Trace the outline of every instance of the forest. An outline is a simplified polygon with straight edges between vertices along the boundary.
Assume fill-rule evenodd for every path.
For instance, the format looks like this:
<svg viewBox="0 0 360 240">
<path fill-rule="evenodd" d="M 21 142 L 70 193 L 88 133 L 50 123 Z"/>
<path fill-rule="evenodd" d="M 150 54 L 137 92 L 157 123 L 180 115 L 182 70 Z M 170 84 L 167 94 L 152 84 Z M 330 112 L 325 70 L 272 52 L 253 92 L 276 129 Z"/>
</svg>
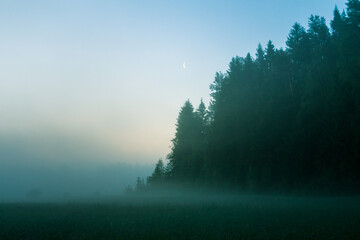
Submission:
<svg viewBox="0 0 360 240">
<path fill-rule="evenodd" d="M 225 22 L 237 27 L 239 16 L 249 24 L 253 23 L 238 12 L 242 7 L 261 22 L 261 11 L 255 13 L 248 10 L 259 6 L 264 7 L 266 1 L 258 1 L 252 6 L 250 1 L 231 1 L 221 10 L 224 1 L 210 2 L 173 1 L 168 5 L 163 1 L 102 1 L 42 3 L 20 4 L 5 0 L 4 15 L 4 39 L 15 43 L 12 47 L 8 44 L 10 55 L 2 51 L 4 69 L 13 68 L 11 73 L 0 87 L 5 89 L 2 93 L 0 112 L 5 120 L 4 126 L 17 133 L 31 125 L 31 115 L 39 115 L 29 132 L 38 132 L 56 119 L 56 132 L 44 131 L 44 135 L 29 134 L 29 142 L 10 134 L 0 135 L 0 240 L 85 239 L 324 239 L 359 239 L 360 231 L 360 0 L 347 0 L 345 11 L 334 8 L 333 17 L 329 22 L 319 15 L 310 15 L 307 26 L 294 23 L 282 48 L 278 48 L 270 41 L 263 45 L 259 44 L 254 54 L 232 57 L 226 72 L 216 72 L 214 80 L 210 80 L 210 103 L 201 100 L 198 106 L 193 105 L 186 95 L 180 102 L 185 101 L 176 120 L 176 128 L 167 157 L 157 160 L 155 168 L 122 164 L 106 164 L 111 159 L 119 160 L 110 147 L 119 148 L 118 142 L 134 140 L 138 148 L 132 148 L 144 152 L 146 158 L 156 160 L 147 149 L 157 151 L 156 144 L 142 145 L 142 135 L 153 142 L 160 140 L 164 123 L 158 119 L 166 119 L 151 107 L 145 108 L 143 100 L 161 93 L 155 91 L 150 95 L 148 85 L 160 85 L 156 73 L 175 78 L 190 77 L 192 86 L 197 75 L 189 71 L 184 76 L 185 68 L 167 72 L 163 62 L 170 61 L 168 67 L 176 64 L 177 59 L 169 60 L 183 51 L 182 41 L 189 39 L 192 44 L 198 39 L 192 35 L 181 38 L 198 27 L 217 23 L 206 31 L 197 33 L 202 41 L 187 51 L 196 51 L 209 40 L 207 34 L 221 34 L 209 30 L 223 26 L 219 18 L 226 17 Z M 328 0 L 318 1 L 291 1 L 292 9 L 281 6 L 285 1 L 268 1 L 277 8 L 273 13 L 279 22 L 285 20 L 300 6 L 313 11 Z M 132 112 L 123 107 L 120 115 L 112 114 L 122 98 L 115 98 L 123 88 L 132 98 L 126 98 Z M 39 78 L 45 85 L 28 80 L 21 82 L 15 75 L 19 72 Z M 17 109 L 27 112 L 11 125 L 8 115 Z M 170 95 L 160 95 L 160 101 L 174 101 L 168 84 L 165 90 Z M 130 123 L 124 118 L 137 110 L 133 98 L 139 103 L 140 115 L 132 115 Z M 67 133 L 66 128 L 74 132 L 74 137 L 58 137 L 57 131 Z M 46 45 L 52 34 L 62 40 L 53 45 Z M 134 76 L 134 89 L 120 80 L 131 82 L 126 70 Z M 79 76 L 77 70 L 87 73 L 79 85 L 75 80 Z M 218 54 L 208 53 L 220 61 L 223 49 L 219 47 Z M 47 86 L 50 74 L 60 81 Z M 129 185 L 122 194 L 123 188 L 137 177 L 135 188 Z M 35 109 L 26 104 L 18 105 L 14 102 L 34 102 Z M 113 66 L 120 69 L 118 78 L 110 70 Z M 60 71 L 53 70 L 46 63 L 51 61 Z M 174 109 L 159 106 L 149 100 L 150 107 L 156 105 L 158 109 Z M 123 155 L 129 162 L 137 159 L 131 155 Z M 21 44 L 30 41 L 42 48 Z M 199 63 L 206 59 L 198 50 Z M 110 97 L 103 104 L 98 104 L 105 95 Z M 150 120 L 143 110 L 157 117 Z M 124 138 L 111 138 L 113 131 Z M 19 35 L 8 34 L 22 31 L 29 34 Z M 90 136 L 100 139 L 94 145 Z M 122 58 L 107 59 L 111 55 L 118 55 Z M 55 101 L 51 102 L 51 94 L 58 95 Z M 188 31 L 182 31 L 190 26 L 187 22 L 195 26 Z M 109 51 L 109 55 L 96 52 L 96 45 L 102 53 Z M 137 81 L 145 75 L 144 85 Z M 104 135 L 96 133 L 97 124 Z M 87 85 L 97 91 L 85 91 Z M 65 109 L 54 103 L 64 102 Z M 102 148 L 100 143 L 109 144 L 109 148 Z M 47 100 L 51 109 L 41 104 Z M 92 141 L 82 143 L 82 136 Z M 83 135 L 77 128 L 92 134 Z M 20 55 L 25 50 L 33 55 Z M 70 88 L 81 89 L 71 94 Z M 170 51 L 170 55 L 162 55 L 162 51 Z M 13 65 L 4 65 L 7 61 L 14 61 Z M 69 72 L 68 75 L 57 76 L 61 72 Z M 47 121 L 45 112 L 49 112 L 51 117 Z M 230 34 L 221 39 L 228 39 L 235 35 Z M 152 66 L 145 56 L 151 56 Z M 251 34 L 240 28 L 242 34 Z M 208 72 L 210 64 L 204 61 Z M 36 72 L 45 72 L 44 78 Z M 173 87 L 180 93 L 183 88 Z M 37 66 L 33 73 L 28 69 Z M 110 73 L 98 75 L 98 71 Z M 69 41 L 71 45 L 61 48 Z M 138 37 L 147 40 L 138 42 Z M 95 98 L 84 98 L 93 94 Z M 91 63 L 85 64 L 87 58 Z"/>
<path fill-rule="evenodd" d="M 176 183 L 214 188 L 228 188 L 248 192 L 296 192 L 357 194 L 360 188 L 360 0 L 348 0 L 346 11 L 340 12 L 336 6 L 329 27 L 324 17 L 313 15 L 309 16 L 307 29 L 296 22 L 292 27 L 286 41 L 286 48 L 277 49 L 270 40 L 264 47 L 259 43 L 255 56 L 248 54 L 244 57 L 237 56 L 232 59 L 226 72 L 216 72 L 214 81 L 210 85 L 211 102 L 208 107 L 202 102 L 196 109 L 188 99 L 180 110 L 177 120 L 176 133 L 172 141 L 171 151 L 165 161 L 159 160 L 152 175 L 145 181 L 139 178 L 137 182 L 137 189 L 149 189 Z"/>
</svg>

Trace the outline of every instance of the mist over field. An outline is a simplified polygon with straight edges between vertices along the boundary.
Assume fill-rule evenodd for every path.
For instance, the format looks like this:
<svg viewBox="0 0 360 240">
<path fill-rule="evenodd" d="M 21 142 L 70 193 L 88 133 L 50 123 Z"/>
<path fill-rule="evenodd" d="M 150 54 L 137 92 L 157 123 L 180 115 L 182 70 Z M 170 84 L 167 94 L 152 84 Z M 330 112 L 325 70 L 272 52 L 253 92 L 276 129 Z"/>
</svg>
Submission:
<svg viewBox="0 0 360 240">
<path fill-rule="evenodd" d="M 141 159 L 132 159 L 134 163 L 124 162 L 126 157 L 108 155 L 95 149 L 91 148 L 86 144 L 69 139 L 52 136 L 41 140 L 38 138 L 4 138 L 0 139 L 0 202 L 55 201 L 65 201 L 95 197 L 117 196 L 123 194 L 125 187 L 134 184 L 137 177 L 145 177 L 149 175 L 153 169 L 153 166 L 149 164 L 139 164 Z M 130 160 L 128 156 L 126 160 Z"/>
<path fill-rule="evenodd" d="M 261 239 L 359 239 L 360 232 L 360 0 L 306 0 L 240 1 L 230 0 L 198 1 L 124 1 L 113 0 L 11 1 L 0 1 L 0 240 L 85 239 Z"/>
</svg>

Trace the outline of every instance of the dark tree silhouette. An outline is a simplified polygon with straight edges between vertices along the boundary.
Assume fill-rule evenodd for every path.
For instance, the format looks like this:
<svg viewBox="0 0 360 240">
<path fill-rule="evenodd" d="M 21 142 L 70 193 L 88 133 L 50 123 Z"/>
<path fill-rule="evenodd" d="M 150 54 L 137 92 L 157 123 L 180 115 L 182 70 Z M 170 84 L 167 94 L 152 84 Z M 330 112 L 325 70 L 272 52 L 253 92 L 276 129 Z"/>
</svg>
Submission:
<svg viewBox="0 0 360 240">
<path fill-rule="evenodd" d="M 276 49 L 272 42 L 268 42 L 264 50 L 259 43 L 254 60 L 250 54 L 243 58 L 237 56 L 231 59 L 227 73 L 217 72 L 210 88 L 211 99 L 208 111 L 202 101 L 196 111 L 188 99 L 181 109 L 177 120 L 176 131 L 166 167 L 159 161 L 152 176 L 147 179 L 149 184 L 159 180 L 166 182 L 177 181 L 203 184 L 209 186 L 226 186 L 249 191 L 294 191 L 359 193 L 360 187 L 360 0 L 348 0 L 346 10 L 342 13 L 335 7 L 334 16 L 329 29 L 324 18 L 316 15 L 310 15 L 307 30 L 298 23 L 294 24 L 288 36 L 285 49 Z"/>
</svg>

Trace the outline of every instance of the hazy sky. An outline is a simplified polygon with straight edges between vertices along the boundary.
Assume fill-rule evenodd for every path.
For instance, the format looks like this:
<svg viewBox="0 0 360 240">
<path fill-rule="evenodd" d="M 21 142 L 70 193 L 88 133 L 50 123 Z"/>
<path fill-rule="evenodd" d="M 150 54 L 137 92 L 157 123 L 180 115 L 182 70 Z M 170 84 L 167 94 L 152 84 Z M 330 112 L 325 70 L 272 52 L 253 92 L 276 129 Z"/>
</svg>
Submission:
<svg viewBox="0 0 360 240">
<path fill-rule="evenodd" d="M 277 47 L 284 47 L 291 26 L 297 21 L 306 26 L 310 14 L 324 15 L 329 23 L 335 4 L 341 9 L 345 8 L 344 0 L 326 0 L 200 1 L 189 0 L 179 1 L 73 1 L 31 1 L 1 0 L 0 5 L 0 142 L 6 142 L 10 147 L 2 152 L 1 162 L 10 161 L 11 149 L 15 152 L 21 151 L 35 159 L 51 162 L 65 162 L 94 160 L 107 162 L 153 163 L 160 157 L 166 157 L 175 129 L 176 116 L 185 100 L 189 99 L 197 106 L 202 96 L 207 104 L 209 100 L 209 87 L 216 71 L 225 71 L 231 58 L 236 55 L 243 56 L 248 52 L 254 53 L 259 42 L 265 45 L 270 38 Z"/>
</svg>

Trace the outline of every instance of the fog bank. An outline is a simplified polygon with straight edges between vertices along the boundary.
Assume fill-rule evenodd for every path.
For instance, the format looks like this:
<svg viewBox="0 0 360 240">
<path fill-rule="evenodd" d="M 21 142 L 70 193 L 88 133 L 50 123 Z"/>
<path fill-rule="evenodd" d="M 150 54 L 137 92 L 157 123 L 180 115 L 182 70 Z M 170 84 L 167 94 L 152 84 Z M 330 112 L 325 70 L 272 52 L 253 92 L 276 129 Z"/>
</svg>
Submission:
<svg viewBox="0 0 360 240">
<path fill-rule="evenodd" d="M 125 187 L 129 185 L 134 185 L 137 177 L 145 177 L 151 174 L 153 167 L 151 164 L 138 164 L 139 159 L 130 159 L 125 156 L 120 156 L 108 155 L 103 152 L 95 150 L 89 146 L 78 147 L 82 144 L 74 142 L 70 139 L 62 141 L 56 141 L 54 137 L 42 142 L 37 141 L 36 138 L 31 139 L 9 138 L 0 138 L 0 201 L 45 201 L 62 200 L 82 197 L 95 196 L 106 196 L 122 194 Z"/>
</svg>

